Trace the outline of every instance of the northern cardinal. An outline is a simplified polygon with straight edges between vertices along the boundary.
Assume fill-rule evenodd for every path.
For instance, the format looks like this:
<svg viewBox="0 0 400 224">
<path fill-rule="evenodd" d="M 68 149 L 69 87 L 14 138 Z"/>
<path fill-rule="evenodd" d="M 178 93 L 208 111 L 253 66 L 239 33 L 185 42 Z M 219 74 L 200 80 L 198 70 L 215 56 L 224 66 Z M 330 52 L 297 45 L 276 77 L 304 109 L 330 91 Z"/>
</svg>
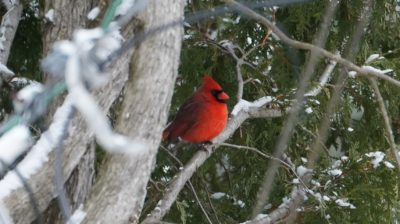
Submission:
<svg viewBox="0 0 400 224">
<path fill-rule="evenodd" d="M 203 78 L 203 85 L 188 99 L 181 105 L 175 118 L 163 132 L 162 136 L 163 140 L 174 140 L 180 138 L 187 142 L 194 143 L 199 143 L 210 142 L 215 137 L 223 131 L 227 123 L 228 113 L 226 102 L 230 97 L 224 92 L 219 84 L 209 75 L 205 75 Z"/>
</svg>

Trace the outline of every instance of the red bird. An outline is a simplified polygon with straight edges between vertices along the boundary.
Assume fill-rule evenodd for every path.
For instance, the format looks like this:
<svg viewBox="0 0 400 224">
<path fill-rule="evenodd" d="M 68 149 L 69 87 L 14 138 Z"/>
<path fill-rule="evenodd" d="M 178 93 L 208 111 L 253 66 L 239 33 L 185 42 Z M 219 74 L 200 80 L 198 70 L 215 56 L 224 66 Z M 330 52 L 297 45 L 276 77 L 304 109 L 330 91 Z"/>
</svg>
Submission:
<svg viewBox="0 0 400 224">
<path fill-rule="evenodd" d="M 175 118 L 163 132 L 163 140 L 174 140 L 180 138 L 187 142 L 194 143 L 210 142 L 215 137 L 223 131 L 227 123 L 228 113 L 226 102 L 230 97 L 224 92 L 219 84 L 209 75 L 205 75 L 203 78 L 203 85 L 188 99 L 185 102 L 179 109 Z"/>
</svg>

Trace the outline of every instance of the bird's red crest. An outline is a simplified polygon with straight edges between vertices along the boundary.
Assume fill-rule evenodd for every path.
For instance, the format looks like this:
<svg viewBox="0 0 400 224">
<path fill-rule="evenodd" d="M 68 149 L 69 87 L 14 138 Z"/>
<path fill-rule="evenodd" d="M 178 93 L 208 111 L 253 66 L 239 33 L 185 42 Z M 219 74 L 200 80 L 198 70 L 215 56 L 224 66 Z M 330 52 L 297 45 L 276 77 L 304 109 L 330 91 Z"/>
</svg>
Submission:
<svg viewBox="0 0 400 224">
<path fill-rule="evenodd" d="M 204 75 L 203 80 L 203 86 L 208 89 L 218 90 L 222 90 L 221 86 L 209 75 L 205 74 L 207 75 Z"/>
</svg>

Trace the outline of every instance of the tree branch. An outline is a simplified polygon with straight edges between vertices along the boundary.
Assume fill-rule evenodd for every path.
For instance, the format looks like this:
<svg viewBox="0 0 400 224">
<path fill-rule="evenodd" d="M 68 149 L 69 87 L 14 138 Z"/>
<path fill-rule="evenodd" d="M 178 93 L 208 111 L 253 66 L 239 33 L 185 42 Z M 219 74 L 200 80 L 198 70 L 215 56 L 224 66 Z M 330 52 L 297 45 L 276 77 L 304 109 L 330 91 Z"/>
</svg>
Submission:
<svg viewBox="0 0 400 224">
<path fill-rule="evenodd" d="M 120 113 L 116 126 L 117 130 L 126 135 L 133 136 L 143 142 L 147 147 L 141 155 L 122 154 L 107 155 L 106 162 L 99 171 L 100 175 L 94 186 L 86 205 L 87 213 L 84 223 L 91 223 L 95 220 L 99 223 L 137 223 L 141 212 L 146 195 L 146 188 L 154 166 L 157 152 L 161 139 L 162 130 L 167 120 L 167 115 L 178 70 L 182 36 L 182 27 L 175 27 L 146 38 L 137 48 L 131 58 L 130 75 Z M 150 0 L 147 5 L 146 9 L 139 13 L 138 18 L 142 23 L 143 32 L 182 17 L 183 13 L 184 2 L 172 0 L 164 1 Z"/>
<path fill-rule="evenodd" d="M 328 65 L 326 67 L 323 73 L 320 78 L 320 81 L 317 86 L 305 94 L 305 96 L 309 97 L 310 96 L 315 96 L 319 94 L 324 86 L 326 85 L 332 75 L 333 71 L 337 64 L 337 62 L 335 61 L 330 61 Z"/>
<path fill-rule="evenodd" d="M 295 48 L 312 51 L 323 56 L 332 60 L 348 68 L 357 72 L 358 74 L 366 76 L 379 78 L 389 82 L 395 85 L 400 87 L 400 81 L 392 78 L 381 71 L 377 70 L 373 70 L 361 67 L 344 58 L 339 55 L 330 52 L 321 47 L 312 44 L 291 39 L 269 20 L 247 7 L 239 3 L 234 0 L 223 0 L 230 5 L 239 12 L 244 15 L 257 21 L 266 26 L 274 32 L 280 39 L 284 43 Z"/>
<path fill-rule="evenodd" d="M 15 35 L 22 13 L 23 7 L 18 0 L 17 0 L 12 4 L 7 4 L 8 11 L 3 16 L 0 28 L 0 64 L 6 65 L 8 60 L 9 55 L 11 48 Z M 0 74 L 2 80 L 9 81 L 13 77 L 14 73 L 5 72 L 1 71 Z"/>
<path fill-rule="evenodd" d="M 276 144 L 274 148 L 274 152 L 273 156 L 279 158 L 286 152 L 293 131 L 300 118 L 298 116 L 303 107 L 305 97 L 304 95 L 311 79 L 312 75 L 319 60 L 320 54 L 316 49 L 322 49 L 321 47 L 325 46 L 326 41 L 328 37 L 329 32 L 325 32 L 331 27 L 331 22 L 338 6 L 338 1 L 330 1 L 325 10 L 325 15 L 318 32 L 315 37 L 314 40 L 315 45 L 307 44 L 316 47 L 311 49 L 311 53 L 307 63 L 300 76 L 302 78 L 298 85 L 295 100 L 289 112 L 289 115 L 282 128 Z M 269 195 L 272 190 L 274 181 L 279 165 L 276 161 L 271 161 L 268 165 L 267 169 L 257 195 L 257 199 L 253 207 L 251 217 L 254 218 L 261 212 L 265 204 L 269 199 Z M 252 18 L 258 21 L 262 19 L 262 23 L 270 28 L 280 38 L 291 40 L 288 42 L 284 42 L 290 45 L 291 42 L 298 42 L 289 38 L 272 23 L 267 19 L 243 6 L 240 6 L 246 10 L 251 12 L 247 12 L 253 16 Z M 233 1 L 229 0 L 226 2 L 230 2 L 233 4 L 240 4 Z"/>
<path fill-rule="evenodd" d="M 392 127 L 391 129 L 391 124 L 389 116 L 385 106 L 384 100 L 379 89 L 377 82 L 374 78 L 370 78 L 369 80 L 373 89 L 374 89 L 375 94 L 375 98 L 378 103 L 381 114 L 384 120 L 384 124 L 386 133 L 390 147 L 391 151 L 395 158 L 399 169 L 400 169 L 400 156 L 399 156 L 394 137 Z"/>
<path fill-rule="evenodd" d="M 197 151 L 191 159 L 184 167 L 182 171 L 177 174 L 169 184 L 169 186 L 162 199 L 158 202 L 156 207 L 146 218 L 143 222 L 149 224 L 155 223 L 159 223 L 165 215 L 169 210 L 172 205 L 175 201 L 180 191 L 181 191 L 185 184 L 192 176 L 197 169 L 199 167 L 212 155 L 213 151 L 217 149 L 221 143 L 227 140 L 244 121 L 250 118 L 253 118 L 252 114 L 259 115 L 261 114 L 254 111 L 261 110 L 263 117 L 278 117 L 282 116 L 282 112 L 280 110 L 259 108 L 253 108 L 247 112 L 242 110 L 234 117 L 230 119 L 224 131 L 218 136 L 213 140 L 213 145 L 207 147 L 207 151 L 203 150 Z"/>
</svg>

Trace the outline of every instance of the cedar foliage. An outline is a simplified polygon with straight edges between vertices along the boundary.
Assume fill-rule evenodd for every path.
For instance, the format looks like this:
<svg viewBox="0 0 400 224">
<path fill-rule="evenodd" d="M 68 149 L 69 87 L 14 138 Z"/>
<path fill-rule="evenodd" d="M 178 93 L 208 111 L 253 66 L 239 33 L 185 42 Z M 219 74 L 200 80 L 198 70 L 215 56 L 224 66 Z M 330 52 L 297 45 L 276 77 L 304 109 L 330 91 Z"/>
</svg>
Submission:
<svg viewBox="0 0 400 224">
<path fill-rule="evenodd" d="M 390 152 L 384 132 L 383 120 L 374 97 L 374 93 L 366 79 L 358 77 L 347 81 L 341 97 L 341 104 L 334 116 L 326 148 L 314 172 L 314 196 L 309 194 L 295 223 L 395 223 L 399 218 L 399 175 L 397 169 L 389 169 L 383 163 L 375 169 L 371 162 L 372 158 L 365 156 L 367 152 L 381 151 L 386 153 L 384 160 L 396 164 Z M 264 40 L 266 33 L 266 28 L 234 12 L 219 16 L 185 26 L 185 37 L 182 48 L 180 73 L 170 112 L 171 120 L 178 108 L 200 83 L 204 73 L 212 74 L 231 97 L 228 104 L 230 111 L 234 105 L 237 92 L 235 62 L 230 55 L 223 52 L 207 41 L 209 31 L 217 31 L 215 42 L 229 40 L 247 51 Z M 191 180 L 200 201 L 213 222 L 234 223 L 248 220 L 261 182 L 269 161 L 251 152 L 222 147 L 199 169 Z M 241 70 L 245 80 L 250 78 L 255 79 L 244 86 L 244 99 L 251 101 L 266 95 L 274 96 L 278 99 L 275 104 L 283 109 L 289 107 L 309 53 L 291 48 L 269 37 L 266 42 L 249 56 L 248 60 L 254 67 L 243 65 Z M 376 1 L 371 22 L 360 46 L 355 63 L 361 66 L 370 54 L 380 54 L 386 58 L 372 62 L 373 67 L 394 70 L 389 74 L 399 80 L 398 72 L 400 68 L 400 4 L 397 0 Z M 41 49 L 40 38 L 40 23 L 28 6 L 20 24 L 10 57 L 8 66 L 21 76 L 40 80 L 39 61 Z M 311 42 L 323 17 L 327 0 L 283 7 L 273 13 L 270 8 L 257 9 L 260 13 L 275 20 L 278 26 L 294 39 Z M 319 95 L 308 99 L 306 106 L 312 108 L 313 114 L 301 113 L 301 121 L 296 127 L 289 146 L 288 155 L 297 166 L 305 165 L 301 158 L 306 157 L 332 91 L 332 87 L 327 84 Z M 230 139 L 229 143 L 254 147 L 271 155 L 285 117 L 284 118 L 247 120 Z M 343 51 L 344 42 L 353 30 L 362 6 L 362 0 L 342 0 L 330 30 L 326 49 L 334 52 L 338 50 Z M 161 196 L 169 181 L 179 170 L 179 164 L 160 149 L 157 163 L 148 188 L 148 195 L 143 214 L 147 214 Z M 190 188 L 186 186 L 164 220 L 179 223 L 207 223 L 205 218 Z M 379 80 L 379 86 L 385 100 L 397 142 L 400 134 L 400 92 L 397 87 Z M 282 166 L 274 183 L 274 189 L 264 213 L 268 213 L 280 205 L 293 186 L 293 174 Z M 187 14 L 221 5 L 219 0 L 193 0 L 188 3 L 185 10 Z M 1 93 L 2 118 L 11 112 L 11 104 L 8 91 L 4 89 Z M 187 162 L 197 147 L 185 146 L 177 152 L 177 156 L 183 163 Z M 336 167 L 344 173 L 335 178 L 327 172 L 341 156 L 348 156 Z M 315 71 L 313 82 L 315 86 L 328 61 L 323 58 Z M 348 200 L 355 208 L 341 207 L 334 201 L 339 198 Z M 362 108 L 363 114 L 360 120 L 352 119 L 351 113 Z M 321 203 L 315 196 L 317 192 L 332 199 Z M 210 195 L 221 191 L 226 195 L 214 200 Z M 329 148 L 339 151 L 336 156 L 328 153 Z M 339 72 L 337 68 L 333 75 L 333 80 Z M 320 188 L 315 186 L 318 181 Z"/>
<path fill-rule="evenodd" d="M 383 120 L 374 97 L 373 91 L 365 77 L 349 78 L 341 97 L 341 102 L 334 117 L 326 147 L 314 173 L 313 195 L 309 194 L 295 223 L 390 223 L 398 220 L 399 194 L 399 175 L 397 169 L 389 169 L 383 163 L 375 169 L 371 163 L 372 159 L 364 155 L 369 152 L 381 151 L 386 153 L 384 160 L 396 165 L 385 136 Z M 235 60 L 228 54 L 223 52 L 207 41 L 207 31 L 213 30 L 217 31 L 215 42 L 228 40 L 238 45 L 245 51 L 262 42 L 266 34 L 266 28 L 235 13 L 230 13 L 186 26 L 181 59 L 180 75 L 173 100 L 170 114 L 172 119 L 181 103 L 192 93 L 194 88 L 200 85 L 203 73 L 211 73 L 231 97 L 228 104 L 230 109 L 234 106 L 237 89 L 236 82 Z M 269 161 L 251 152 L 223 147 L 218 150 L 197 172 L 191 180 L 201 203 L 213 222 L 228 223 L 236 223 L 248 220 L 261 182 Z M 250 82 L 244 87 L 244 99 L 251 101 L 265 95 L 270 95 L 279 98 L 275 103 L 285 109 L 293 98 L 296 86 L 301 78 L 299 76 L 308 58 L 309 52 L 293 49 L 269 37 L 265 44 L 250 55 L 248 60 L 254 67 L 243 65 L 241 70 L 245 80 L 251 78 L 259 80 Z M 375 5 L 370 25 L 360 44 L 360 50 L 354 62 L 361 66 L 371 54 L 384 55 L 384 59 L 375 61 L 370 65 L 383 69 L 393 69 L 391 76 L 398 79 L 400 35 L 399 24 L 400 12 L 396 11 L 397 1 L 377 1 Z M 271 19 L 273 15 L 278 26 L 292 38 L 311 43 L 322 20 L 327 1 L 316 1 L 309 3 L 279 8 L 274 15 L 269 8 L 256 10 Z M 301 113 L 301 121 L 296 127 L 289 146 L 288 155 L 297 166 L 306 164 L 300 159 L 307 156 L 328 101 L 332 93 L 332 86 L 326 85 L 318 96 L 309 98 L 304 106 L 312 108 L 313 113 Z M 248 120 L 230 139 L 229 143 L 254 147 L 266 153 L 271 154 L 285 118 Z M 354 29 L 362 6 L 362 1 L 341 1 L 330 30 L 326 48 L 332 52 L 343 51 L 344 42 Z M 206 219 L 189 187 L 186 187 L 181 193 L 165 220 L 180 223 L 207 223 Z M 278 207 L 291 190 L 294 175 L 282 166 L 276 179 L 269 206 L 263 213 L 267 213 Z M 156 168 L 153 175 L 153 181 L 159 186 L 167 187 L 168 182 L 178 170 L 179 165 L 164 152 L 160 151 Z M 399 103 L 398 87 L 379 80 L 379 84 L 398 139 Z M 220 5 L 220 1 L 194 1 L 186 6 L 187 14 Z M 322 58 L 316 69 L 312 82 L 312 87 L 316 85 L 328 61 Z M 176 154 L 185 163 L 197 148 L 186 146 Z M 342 156 L 347 156 L 349 160 L 344 160 L 336 167 L 344 172 L 337 178 L 327 173 Z M 162 190 L 149 185 L 151 192 L 147 206 L 162 194 Z M 339 206 L 334 200 L 344 199 L 354 205 L 354 209 Z M 352 113 L 358 110 L 364 110 L 360 120 L 352 119 Z M 329 201 L 319 202 L 317 193 L 330 197 Z M 221 191 L 226 195 L 218 199 L 214 199 L 209 196 Z M 332 77 L 336 78 L 339 69 L 336 68 Z M 328 153 L 329 149 L 335 149 L 338 153 Z M 315 187 L 317 181 L 321 186 Z M 267 71 L 269 65 L 271 70 Z"/>
</svg>

